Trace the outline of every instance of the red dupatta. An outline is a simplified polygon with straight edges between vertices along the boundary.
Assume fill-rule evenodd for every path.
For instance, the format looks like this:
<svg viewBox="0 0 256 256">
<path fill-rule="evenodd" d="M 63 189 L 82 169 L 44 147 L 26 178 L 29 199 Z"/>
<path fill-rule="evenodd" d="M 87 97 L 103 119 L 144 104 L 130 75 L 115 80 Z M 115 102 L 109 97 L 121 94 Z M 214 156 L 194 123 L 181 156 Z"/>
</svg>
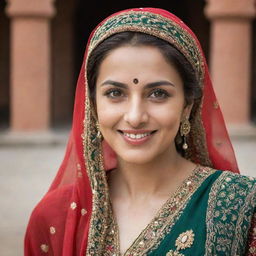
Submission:
<svg viewBox="0 0 256 256">
<path fill-rule="evenodd" d="M 137 8 L 122 11 L 112 15 L 100 23 L 92 33 L 89 39 L 77 84 L 72 127 L 64 159 L 54 180 L 49 190 L 33 211 L 27 229 L 25 240 L 25 256 L 44 255 L 61 255 L 65 256 L 78 255 L 101 255 L 107 247 L 111 250 L 112 245 L 107 242 L 107 229 L 111 224 L 109 199 L 105 171 L 114 168 L 116 163 L 115 154 L 104 141 L 102 145 L 95 140 L 97 131 L 95 113 L 89 98 L 86 71 L 86 64 L 92 50 L 101 42 L 108 37 L 116 33 L 126 31 L 136 31 L 151 34 L 167 41 L 176 47 L 189 61 L 195 70 L 203 90 L 202 100 L 194 105 L 192 113 L 192 129 L 188 139 L 189 143 L 189 150 L 186 156 L 197 163 L 210 166 L 218 169 L 239 172 L 233 150 L 216 97 L 214 93 L 205 59 L 199 43 L 193 32 L 176 16 L 162 9 L 148 8 Z"/>
</svg>

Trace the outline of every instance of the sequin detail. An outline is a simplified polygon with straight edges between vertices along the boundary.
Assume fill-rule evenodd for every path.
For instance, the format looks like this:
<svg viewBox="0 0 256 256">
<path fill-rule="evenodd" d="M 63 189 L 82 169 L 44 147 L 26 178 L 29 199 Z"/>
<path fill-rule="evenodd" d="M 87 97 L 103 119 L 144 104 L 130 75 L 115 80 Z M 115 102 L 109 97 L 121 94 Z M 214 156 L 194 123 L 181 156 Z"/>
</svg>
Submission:
<svg viewBox="0 0 256 256">
<path fill-rule="evenodd" d="M 82 209 L 81 210 L 81 215 L 84 216 L 87 212 L 88 211 L 84 208 Z"/>
<path fill-rule="evenodd" d="M 70 208 L 73 210 L 75 210 L 77 206 L 78 205 L 74 202 L 73 201 L 70 205 Z"/>
<path fill-rule="evenodd" d="M 207 224 L 207 236 L 205 250 L 205 256 L 220 255 L 245 255 L 245 244 L 247 244 L 248 235 L 252 217 L 256 206 L 256 179 L 251 179 L 245 176 L 240 175 L 225 171 L 219 177 L 212 186 L 209 196 L 206 222 Z"/>
<path fill-rule="evenodd" d="M 176 240 L 175 244 L 176 248 L 176 250 L 175 251 L 171 250 L 165 255 L 167 256 L 184 256 L 184 254 L 180 253 L 180 251 L 191 247 L 193 244 L 195 235 L 194 234 L 192 230 L 188 230 L 188 231 L 181 233 Z"/>
<path fill-rule="evenodd" d="M 42 252 L 47 253 L 49 250 L 49 246 L 45 244 L 41 244 L 41 246 L 40 247 Z"/>
<path fill-rule="evenodd" d="M 52 226 L 50 228 L 50 234 L 54 235 L 56 232 L 56 228 Z"/>
</svg>

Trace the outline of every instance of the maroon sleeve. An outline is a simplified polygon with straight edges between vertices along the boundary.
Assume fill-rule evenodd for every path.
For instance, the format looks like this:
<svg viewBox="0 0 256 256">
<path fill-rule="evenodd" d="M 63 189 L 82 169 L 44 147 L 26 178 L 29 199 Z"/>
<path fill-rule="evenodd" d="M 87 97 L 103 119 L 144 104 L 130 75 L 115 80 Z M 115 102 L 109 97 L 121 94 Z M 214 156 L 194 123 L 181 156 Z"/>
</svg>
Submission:
<svg viewBox="0 0 256 256">
<path fill-rule="evenodd" d="M 247 256 L 256 256 L 256 215 L 255 213 L 252 219 L 252 224 L 249 232 L 248 249 Z"/>
</svg>

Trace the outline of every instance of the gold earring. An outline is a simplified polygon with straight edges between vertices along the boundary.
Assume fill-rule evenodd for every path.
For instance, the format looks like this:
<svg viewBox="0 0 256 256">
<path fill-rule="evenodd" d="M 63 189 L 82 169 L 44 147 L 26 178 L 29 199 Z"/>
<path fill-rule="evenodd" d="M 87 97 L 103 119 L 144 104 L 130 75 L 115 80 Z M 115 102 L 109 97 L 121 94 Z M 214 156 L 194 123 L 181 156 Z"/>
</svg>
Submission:
<svg viewBox="0 0 256 256">
<path fill-rule="evenodd" d="M 100 127 L 98 121 L 97 121 L 96 125 L 97 131 L 97 135 L 96 136 L 99 141 L 103 140 L 102 139 L 102 135 L 100 129 Z"/>
<path fill-rule="evenodd" d="M 186 119 L 185 119 L 181 122 L 180 129 L 180 133 L 183 138 L 184 141 L 183 142 L 182 148 L 185 150 L 189 149 L 188 148 L 188 145 L 186 141 L 186 138 L 189 133 L 191 129 L 191 126 L 189 121 L 187 117 Z"/>
</svg>

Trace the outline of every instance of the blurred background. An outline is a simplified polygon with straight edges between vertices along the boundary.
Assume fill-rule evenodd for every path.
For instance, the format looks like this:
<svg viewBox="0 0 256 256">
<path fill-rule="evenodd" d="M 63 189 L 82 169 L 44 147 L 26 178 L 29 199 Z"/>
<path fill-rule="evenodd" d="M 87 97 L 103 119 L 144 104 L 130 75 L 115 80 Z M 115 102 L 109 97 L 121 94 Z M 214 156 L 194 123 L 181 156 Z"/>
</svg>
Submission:
<svg viewBox="0 0 256 256">
<path fill-rule="evenodd" d="M 157 7 L 169 10 L 182 19 L 194 32 L 198 37 L 208 62 L 213 83 L 234 147 L 241 173 L 252 176 L 256 176 L 256 76 L 256 0 L 170 0 L 145 1 L 139 0 L 113 1 L 97 1 L 88 3 L 82 0 L 46 0 L 42 1 L 26 0 L 0 0 L 0 206 L 0 256 L 23 256 L 23 240 L 26 227 L 31 211 L 47 190 L 64 156 L 66 143 L 71 125 L 75 88 L 83 58 L 86 42 L 91 31 L 101 20 L 116 11 L 134 7 Z"/>
</svg>

